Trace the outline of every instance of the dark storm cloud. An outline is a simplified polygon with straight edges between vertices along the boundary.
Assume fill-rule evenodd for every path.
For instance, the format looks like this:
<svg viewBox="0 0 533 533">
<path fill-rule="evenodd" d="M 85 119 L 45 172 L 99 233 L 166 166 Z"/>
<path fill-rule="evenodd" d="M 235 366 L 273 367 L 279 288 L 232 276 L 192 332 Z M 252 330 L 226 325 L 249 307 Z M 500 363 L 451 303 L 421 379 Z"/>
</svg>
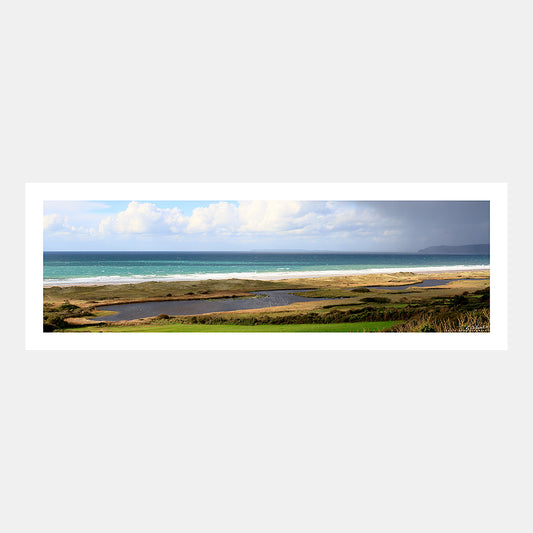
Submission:
<svg viewBox="0 0 533 533">
<path fill-rule="evenodd" d="M 428 246 L 447 245 L 482 244 L 489 243 L 490 233 L 490 202 L 486 201 L 377 201 L 375 202 L 358 202 L 359 206 L 368 207 L 372 209 L 382 217 L 392 221 L 392 224 L 403 232 L 396 243 L 403 249 L 416 249 Z"/>
</svg>

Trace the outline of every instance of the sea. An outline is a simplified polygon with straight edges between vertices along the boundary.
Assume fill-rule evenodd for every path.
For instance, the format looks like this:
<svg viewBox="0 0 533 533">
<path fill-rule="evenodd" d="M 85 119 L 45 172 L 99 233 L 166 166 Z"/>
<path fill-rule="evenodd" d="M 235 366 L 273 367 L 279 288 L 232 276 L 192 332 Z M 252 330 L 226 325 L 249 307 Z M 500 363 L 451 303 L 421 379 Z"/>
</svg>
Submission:
<svg viewBox="0 0 533 533">
<path fill-rule="evenodd" d="M 244 279 L 264 279 L 271 280 L 289 278 L 402 272 L 435 272 L 462 269 L 490 269 L 489 255 L 408 254 L 396 253 L 267 252 L 175 252 L 171 251 L 155 252 L 70 252 L 44 251 L 43 285 L 47 286 L 134 283 L 146 281 L 176 281 L 239 278 Z"/>
</svg>

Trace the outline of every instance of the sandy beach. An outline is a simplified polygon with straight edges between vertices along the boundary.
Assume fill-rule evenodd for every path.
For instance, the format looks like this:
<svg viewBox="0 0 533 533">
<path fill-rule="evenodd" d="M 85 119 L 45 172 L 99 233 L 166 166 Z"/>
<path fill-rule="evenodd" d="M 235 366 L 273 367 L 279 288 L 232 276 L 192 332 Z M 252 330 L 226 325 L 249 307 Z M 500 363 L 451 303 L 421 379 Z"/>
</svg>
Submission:
<svg viewBox="0 0 533 533">
<path fill-rule="evenodd" d="M 415 279 L 430 279 L 446 277 L 448 278 L 467 275 L 486 276 L 490 275 L 490 269 L 480 269 L 475 267 L 455 269 L 449 268 L 443 270 L 439 267 L 431 269 L 411 269 L 407 271 L 397 271 L 386 269 L 363 271 L 329 271 L 310 273 L 302 276 L 298 273 L 291 275 L 284 273 L 263 275 L 259 274 L 252 274 L 239 276 L 225 277 L 221 275 L 206 276 L 206 279 L 198 279 L 197 282 L 208 281 L 248 280 L 259 281 L 302 282 L 306 283 L 310 281 L 322 280 L 326 282 L 344 280 L 350 283 L 359 280 L 363 282 L 378 283 L 384 280 L 388 282 L 398 278 L 404 279 L 407 275 Z M 160 279 L 156 280 L 140 281 L 132 283 L 131 281 L 93 282 L 79 283 L 44 281 L 43 288 L 62 287 L 88 287 L 118 285 L 138 285 L 151 282 L 166 283 L 190 283 L 190 280 L 169 280 Z"/>
<path fill-rule="evenodd" d="M 304 280 L 322 278 L 328 279 L 339 278 L 354 278 L 362 276 L 384 276 L 409 273 L 414 276 L 418 275 L 422 276 L 435 274 L 440 275 L 461 272 L 482 272 L 490 270 L 473 266 L 465 267 L 458 268 L 448 267 L 411 268 L 406 271 L 400 271 L 396 269 L 386 268 L 362 270 L 333 270 L 302 272 L 291 272 L 265 273 L 245 272 L 229 276 L 225 274 L 214 274 L 204 275 L 192 280 L 189 276 L 182 279 L 178 276 L 168 279 L 164 278 L 142 279 L 136 281 L 116 279 L 103 282 L 88 280 L 81 282 L 50 280 L 43 280 L 43 287 L 95 286 L 114 285 L 129 285 L 137 283 L 160 282 L 216 281 L 225 281 L 231 279 L 266 281 L 285 281 Z"/>
<path fill-rule="evenodd" d="M 490 269 L 482 269 L 466 269 L 429 270 L 376 273 L 349 275 L 342 274 L 334 275 L 315 276 L 300 278 L 287 278 L 280 281 L 309 283 L 314 284 L 334 284 L 337 286 L 349 286 L 358 287 L 368 285 L 388 285 L 392 286 L 418 282 L 428 279 L 460 279 L 476 277 L 481 278 L 490 278 Z"/>
</svg>

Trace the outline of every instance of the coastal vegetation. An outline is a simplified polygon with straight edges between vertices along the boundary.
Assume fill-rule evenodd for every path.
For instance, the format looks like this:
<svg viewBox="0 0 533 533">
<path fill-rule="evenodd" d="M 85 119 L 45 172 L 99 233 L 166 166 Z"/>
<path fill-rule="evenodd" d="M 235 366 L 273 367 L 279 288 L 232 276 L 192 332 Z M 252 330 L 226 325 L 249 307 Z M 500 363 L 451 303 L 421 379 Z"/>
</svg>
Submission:
<svg viewBox="0 0 533 533">
<path fill-rule="evenodd" d="M 171 332 L 248 331 L 339 331 L 442 332 L 451 331 L 470 332 L 490 331 L 490 284 L 488 272 L 478 273 L 456 273 L 446 278 L 455 280 L 447 285 L 424 288 L 415 286 L 402 291 L 394 290 L 395 285 L 412 284 L 431 277 L 405 273 L 329 278 L 315 278 L 269 281 L 230 279 L 189 282 L 149 282 L 125 285 L 50 287 L 44 289 L 43 330 L 47 332 L 76 331 L 130 332 L 135 331 Z M 264 308 L 179 316 L 162 313 L 150 318 L 110 323 L 102 320 L 113 311 L 101 311 L 98 306 L 111 304 L 156 301 L 252 297 L 255 290 L 290 289 L 310 300 L 281 307 Z M 364 285 L 385 286 L 385 289 L 368 289 Z"/>
</svg>

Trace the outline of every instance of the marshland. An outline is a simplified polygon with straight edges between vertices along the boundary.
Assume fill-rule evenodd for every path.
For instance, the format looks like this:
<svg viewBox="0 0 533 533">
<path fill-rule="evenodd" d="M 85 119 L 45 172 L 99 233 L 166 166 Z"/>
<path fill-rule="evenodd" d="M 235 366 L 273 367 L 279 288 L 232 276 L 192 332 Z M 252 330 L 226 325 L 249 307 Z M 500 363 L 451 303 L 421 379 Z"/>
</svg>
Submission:
<svg viewBox="0 0 533 533">
<path fill-rule="evenodd" d="M 187 281 L 157 281 L 122 284 L 48 286 L 43 289 L 43 330 L 49 332 L 281 332 L 488 332 L 490 328 L 490 270 L 461 270 L 446 272 L 405 272 L 272 280 L 223 279 Z"/>
</svg>

